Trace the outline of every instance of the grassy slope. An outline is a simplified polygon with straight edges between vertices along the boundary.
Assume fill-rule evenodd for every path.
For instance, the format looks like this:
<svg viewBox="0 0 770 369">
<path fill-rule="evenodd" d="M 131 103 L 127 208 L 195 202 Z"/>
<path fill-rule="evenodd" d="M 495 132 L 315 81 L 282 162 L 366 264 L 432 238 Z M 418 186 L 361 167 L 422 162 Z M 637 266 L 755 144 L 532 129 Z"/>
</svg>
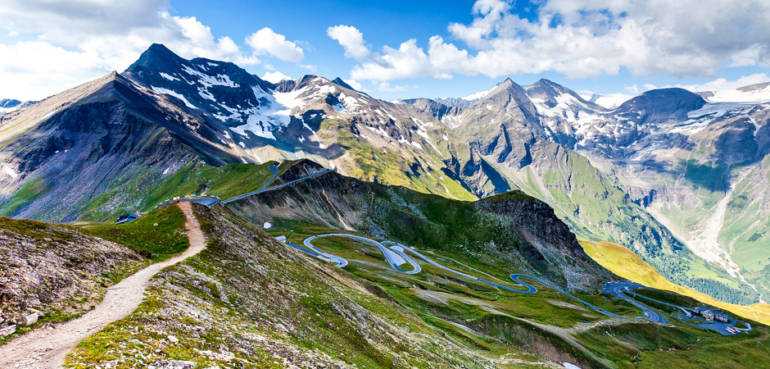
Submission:
<svg viewBox="0 0 770 369">
<path fill-rule="evenodd" d="M 17 212 L 21 208 L 25 205 L 35 200 L 35 199 L 46 191 L 46 187 L 42 179 L 37 178 L 26 181 L 0 208 L 0 215 L 5 216 L 10 216 Z"/>
<path fill-rule="evenodd" d="M 4 242 L 0 243 L 0 260 L 17 259 L 8 265 L 0 265 L 0 278 L 9 285 L 7 299 L 0 301 L 0 316 L 10 319 L 19 309 L 34 308 L 45 314 L 32 326 L 19 326 L 14 334 L 0 338 L 1 345 L 16 337 L 45 325 L 67 321 L 78 317 L 99 301 L 108 287 L 117 282 L 119 278 L 141 267 L 145 262 L 136 254 L 113 245 L 103 245 L 104 241 L 85 235 L 72 227 L 29 220 L 0 217 L 0 235 Z M 14 287 L 21 290 L 13 291 Z"/>
<path fill-rule="evenodd" d="M 728 205 L 724 223 L 720 231 L 719 240 L 721 245 L 729 245 L 728 249 L 734 261 L 740 265 L 746 277 L 765 292 L 765 296 L 770 295 L 770 246 L 770 215 L 770 208 L 766 207 L 770 199 L 770 194 L 767 190 L 767 186 L 770 181 L 770 154 L 762 162 L 755 165 L 740 182 L 735 183 L 732 197 Z"/>
<path fill-rule="evenodd" d="M 396 152 L 383 148 L 376 148 L 350 133 L 349 128 L 344 127 L 345 123 L 335 120 L 326 120 L 323 124 L 324 129 L 335 131 L 338 143 L 346 148 L 355 165 L 345 168 L 349 175 L 367 181 L 379 182 L 395 186 L 407 187 L 419 192 L 435 194 L 453 199 L 466 200 L 475 200 L 476 196 L 469 192 L 460 184 L 450 178 L 440 170 L 423 170 L 419 175 L 409 174 L 409 152 Z M 443 165 L 439 159 L 421 157 L 423 164 L 428 164 L 434 168 L 439 168 Z M 416 156 L 412 155 L 412 160 L 416 160 Z"/>
<path fill-rule="evenodd" d="M 661 275 L 653 268 L 631 251 L 619 245 L 606 242 L 598 242 L 580 241 L 586 253 L 601 265 L 619 276 L 652 288 L 674 292 L 682 295 L 691 297 L 705 304 L 712 305 L 731 312 L 737 315 L 766 324 L 770 324 L 770 304 L 754 304 L 748 306 L 724 303 L 698 291 L 672 283 Z"/>
<path fill-rule="evenodd" d="M 0 231 L 10 232 L 28 237 L 34 241 L 36 248 L 53 247 L 71 252 L 71 248 L 67 248 L 67 243 L 77 242 L 87 246 L 88 239 L 82 235 L 92 236 L 117 243 L 138 253 L 142 258 L 135 255 L 133 259 L 107 267 L 100 275 L 92 275 L 85 271 L 75 271 L 79 276 L 88 279 L 77 282 L 79 289 L 86 285 L 91 286 L 92 292 L 85 294 L 81 291 L 63 301 L 55 301 L 51 307 L 48 302 L 43 306 L 37 308 L 45 312 L 45 316 L 32 326 L 19 328 L 14 335 L 0 338 L 0 344 L 45 324 L 64 322 L 78 317 L 99 301 L 108 287 L 149 264 L 166 259 L 186 249 L 189 245 L 185 232 L 185 218 L 178 206 L 166 206 L 144 215 L 134 222 L 119 225 L 110 223 L 95 223 L 74 225 L 59 225 L 29 220 L 19 220 L 0 217 Z M 68 260 L 69 264 L 59 266 L 70 273 L 81 262 L 86 263 L 95 256 L 89 254 L 93 249 L 78 251 Z M 45 276 L 45 283 L 60 283 L 53 277 Z M 51 293 L 59 293 L 52 289 Z"/>
<path fill-rule="evenodd" d="M 245 164 L 239 163 L 226 165 L 218 167 L 206 165 L 187 165 L 165 180 L 147 196 L 145 201 L 149 205 L 177 196 L 198 195 L 207 195 L 216 196 L 223 199 L 260 188 L 270 176 L 269 165 L 277 164 L 273 162 L 258 164 Z"/>
<path fill-rule="evenodd" d="M 189 243 L 184 231 L 185 218 L 180 209 L 176 206 L 163 207 L 144 215 L 133 222 L 121 224 L 100 223 L 88 224 L 77 226 L 85 233 L 124 245 L 138 252 L 142 255 L 154 261 L 160 261 L 182 251 L 188 247 Z"/>
<path fill-rule="evenodd" d="M 696 279 L 700 278 L 724 285 L 732 295 L 739 296 L 736 289 L 741 287 L 735 278 L 730 277 L 727 273 L 707 265 L 685 248 L 681 248 L 678 242 L 665 228 L 643 209 L 631 201 L 626 194 L 612 178 L 604 175 L 582 155 L 571 153 L 563 161 L 555 161 L 543 172 L 541 177 L 533 170 L 528 170 L 519 184 L 523 191 L 544 201 L 553 207 L 557 216 L 565 222 L 578 237 L 597 242 L 610 242 L 626 246 L 632 250 L 641 250 L 645 260 L 663 275 L 677 283 L 696 289 L 702 288 L 707 291 Z M 677 219 L 682 219 L 682 214 L 677 214 Z"/>
<path fill-rule="evenodd" d="M 519 295 L 491 290 L 482 286 L 460 280 L 445 272 L 423 264 L 423 273 L 415 276 L 406 276 L 389 271 L 379 253 L 372 248 L 344 239 L 319 239 L 315 244 L 324 250 L 344 257 L 352 261 L 346 271 L 361 283 L 377 286 L 388 299 L 410 310 L 428 324 L 466 341 L 492 355 L 499 355 L 514 348 L 527 347 L 528 351 L 543 355 L 553 355 L 553 349 L 597 368 L 610 361 L 618 368 L 699 368 L 722 367 L 745 368 L 745 363 L 770 358 L 770 351 L 766 349 L 767 330 L 759 326 L 752 334 L 726 338 L 676 323 L 665 328 L 630 320 L 605 327 L 567 332 L 583 324 L 597 323 L 605 319 L 593 313 L 582 311 L 582 307 L 568 308 L 574 302 L 542 286 L 536 295 Z M 467 273 L 484 276 L 504 283 L 507 274 L 515 271 L 510 264 L 498 258 L 470 257 L 467 253 L 442 247 L 423 251 L 447 265 Z M 280 221 L 269 231 L 274 235 L 287 235 L 290 240 L 299 243 L 308 235 L 341 231 L 296 221 Z M 598 295 L 580 294 L 584 299 L 629 318 L 637 316 L 639 311 L 618 301 Z M 688 299 L 681 304 L 694 306 L 694 301 Z M 686 360 L 692 356 L 697 356 L 698 360 Z M 671 365 L 662 365 L 669 361 L 676 363 Z"/>
<path fill-rule="evenodd" d="M 741 368 L 768 359 L 767 328 L 759 326 L 749 336 L 725 337 L 679 325 L 661 327 L 629 320 L 595 328 L 574 328 L 600 322 L 605 318 L 586 311 L 572 301 L 542 286 L 537 295 L 521 295 L 498 291 L 454 277 L 443 270 L 424 265 L 424 272 L 413 277 L 389 271 L 380 254 L 371 248 L 345 239 L 321 239 L 316 245 L 353 261 L 346 270 L 337 270 L 287 251 L 249 224 L 219 209 L 219 216 L 198 207 L 199 220 L 210 238 L 207 251 L 156 277 L 144 303 L 136 312 L 81 343 L 68 359 L 67 366 L 85 368 L 115 360 L 118 368 L 145 366 L 164 359 L 195 361 L 199 367 L 237 365 L 244 368 L 271 368 L 286 365 L 282 358 L 289 354 L 291 363 L 319 363 L 319 367 L 338 360 L 362 368 L 409 367 L 481 367 L 493 363 L 500 368 L 537 368 L 542 361 L 578 363 L 582 367 L 651 368 Z M 504 282 L 514 267 L 503 259 L 471 257 L 460 249 L 426 247 L 425 252 L 453 268 Z M 278 221 L 270 231 L 273 235 L 284 234 L 297 243 L 307 235 L 338 230 L 296 221 Z M 580 294 L 586 300 L 629 318 L 638 316 L 639 311 L 622 302 L 598 295 Z"/>
<path fill-rule="evenodd" d="M 482 358 L 434 330 L 399 306 L 392 304 L 325 266 L 311 262 L 272 240 L 248 224 L 219 210 L 211 212 L 199 208 L 195 211 L 209 240 L 206 250 L 185 262 L 165 271 L 154 279 L 147 298 L 137 310 L 124 320 L 116 322 L 81 343 L 68 357 L 65 367 L 88 368 L 111 361 L 117 368 L 144 367 L 159 360 L 187 360 L 195 362 L 197 367 L 279 368 L 294 365 L 301 367 L 340 367 L 340 361 L 359 368 L 380 368 L 403 367 L 416 368 L 449 367 L 478 368 L 486 367 Z"/>
<path fill-rule="evenodd" d="M 145 173 L 133 173 L 125 176 L 126 180 L 117 180 L 112 188 L 106 190 L 97 196 L 88 200 L 83 213 L 80 218 L 84 220 L 100 221 L 111 220 L 116 216 L 132 211 L 149 211 L 161 203 L 172 198 L 194 195 L 209 195 L 224 198 L 259 189 L 270 176 L 270 172 L 268 168 L 273 162 L 261 164 L 251 164 L 235 163 L 217 167 L 208 165 L 195 161 L 184 166 L 172 174 L 157 179 Z"/>
</svg>

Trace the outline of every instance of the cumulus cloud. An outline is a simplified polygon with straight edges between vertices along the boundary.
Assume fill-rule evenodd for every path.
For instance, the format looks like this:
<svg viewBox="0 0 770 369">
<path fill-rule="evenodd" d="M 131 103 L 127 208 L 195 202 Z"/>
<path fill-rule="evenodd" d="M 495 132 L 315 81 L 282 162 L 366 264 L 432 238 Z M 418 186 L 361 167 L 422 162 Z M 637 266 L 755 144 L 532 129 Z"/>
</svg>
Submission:
<svg viewBox="0 0 770 369">
<path fill-rule="evenodd" d="M 764 73 L 756 73 L 740 77 L 734 80 L 730 80 L 723 78 L 719 78 L 700 84 L 686 84 L 677 86 L 693 91 L 715 91 L 732 90 L 752 85 L 763 83 L 770 82 L 770 76 Z"/>
<path fill-rule="evenodd" d="M 303 49 L 294 42 L 287 40 L 285 36 L 275 32 L 270 27 L 265 27 L 247 37 L 247 43 L 254 51 L 258 55 L 267 54 L 284 61 L 295 62 L 302 60 L 304 53 Z"/>
<path fill-rule="evenodd" d="M 707 99 L 714 102 L 756 102 L 768 100 L 770 91 L 766 84 L 770 83 L 770 76 L 765 73 L 755 73 L 732 79 L 718 78 L 702 83 L 684 83 L 657 85 L 653 84 L 633 85 L 625 86 L 622 92 L 616 92 L 604 94 L 598 94 L 591 91 L 579 91 L 580 95 L 585 99 L 593 101 L 602 106 L 609 108 L 614 108 L 631 98 L 653 89 L 676 87 L 683 88 L 693 92 L 702 93 L 708 93 Z M 760 88 L 743 89 L 756 85 Z"/>
<path fill-rule="evenodd" d="M 0 34 L 8 35 L 0 43 L 0 97 L 9 97 L 22 99 L 39 99 L 115 70 L 124 70 L 153 42 L 163 43 L 175 52 L 187 58 L 200 57 L 231 61 L 243 66 L 253 65 L 261 62 L 257 56 L 267 54 L 261 50 L 243 50 L 231 37 L 215 35 L 211 28 L 196 18 L 172 15 L 167 0 L 106 1 L 102 0 L 82 0 L 63 2 L 54 2 L 42 0 L 3 0 L 0 9 Z"/>
<path fill-rule="evenodd" d="M 262 79 L 273 83 L 277 83 L 283 80 L 289 80 L 293 79 L 289 76 L 279 71 L 271 71 L 264 73 L 261 77 Z"/>
<path fill-rule="evenodd" d="M 402 79 L 421 75 L 428 72 L 425 68 L 428 66 L 428 56 L 417 44 L 416 39 L 411 39 L 402 43 L 397 50 L 388 46 L 383 47 L 382 53 L 376 57 L 376 60 L 364 63 L 357 66 L 351 71 L 351 78 L 357 80 L 375 80 L 384 81 L 394 79 Z"/>
<path fill-rule="evenodd" d="M 681 0 L 674 3 L 663 0 L 636 1 L 618 0 L 550 0 L 539 4 L 536 21 L 523 18 L 512 12 L 510 2 L 499 0 L 478 0 L 471 9 L 473 19 L 469 24 L 453 23 L 447 26 L 453 40 L 446 40 L 440 36 L 429 37 L 427 48 L 420 47 L 415 40 L 407 40 L 397 49 L 385 46 L 382 52 L 369 58 L 353 68 L 351 75 L 361 80 L 386 80 L 424 76 L 447 78 L 457 74 L 496 77 L 512 74 L 558 72 L 570 77 L 586 77 L 617 74 L 624 69 L 639 75 L 658 73 L 679 76 L 707 76 L 724 67 L 770 65 L 770 6 L 770 2 L 758 0 L 741 1 Z M 410 56 L 416 58 L 408 63 L 403 60 Z"/>
<path fill-rule="evenodd" d="M 592 101 L 597 104 L 601 106 L 609 109 L 613 109 L 619 106 L 624 102 L 634 97 L 635 95 L 623 93 L 598 94 L 594 92 L 590 91 L 579 91 L 580 96 L 587 100 Z"/>
<path fill-rule="evenodd" d="M 336 25 L 327 28 L 327 35 L 331 38 L 339 43 L 343 48 L 345 52 L 345 56 L 357 59 L 361 59 L 365 57 L 370 53 L 363 39 L 363 35 L 356 27 L 348 25 Z"/>
</svg>

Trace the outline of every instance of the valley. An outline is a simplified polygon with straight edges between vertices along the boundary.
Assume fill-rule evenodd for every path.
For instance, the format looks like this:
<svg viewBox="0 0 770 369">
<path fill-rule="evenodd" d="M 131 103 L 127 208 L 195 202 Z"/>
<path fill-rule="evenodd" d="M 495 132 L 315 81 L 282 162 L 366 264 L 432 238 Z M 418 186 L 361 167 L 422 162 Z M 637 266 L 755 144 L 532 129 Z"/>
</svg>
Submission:
<svg viewBox="0 0 770 369">
<path fill-rule="evenodd" d="M 388 102 L 358 90 L 342 80 L 311 75 L 271 83 L 230 62 L 203 58 L 185 59 L 161 44 L 152 44 L 130 67 L 38 101 L 3 101 L 0 124 L 0 216 L 0 255 L 10 262 L 0 271 L 0 367 L 133 368 L 401 367 L 406 368 L 740 368 L 769 361 L 770 227 L 770 157 L 770 103 L 761 99 L 737 103 L 680 88 L 661 88 L 644 92 L 610 109 L 546 78 L 523 86 L 507 78 L 486 90 L 461 98 L 414 98 Z"/>
<path fill-rule="evenodd" d="M 465 99 L 411 99 L 395 102 L 380 100 L 356 90 L 342 80 L 309 75 L 294 81 L 266 82 L 231 63 L 201 58 L 187 60 L 162 45 L 154 44 L 127 69 L 4 114 L 0 126 L 4 175 L 0 180 L 7 192 L 0 201 L 0 214 L 53 221 L 106 220 L 126 212 L 143 212 L 174 196 L 205 192 L 223 199 L 241 192 L 243 185 L 255 191 L 270 172 L 243 163 L 309 159 L 349 176 L 463 200 L 473 200 L 517 189 L 547 202 L 580 238 L 623 244 L 672 280 L 728 302 L 747 304 L 766 300 L 768 257 L 763 248 L 767 225 L 759 220 L 766 211 L 765 192 L 767 113 L 766 103 L 712 103 L 684 89 L 661 89 L 642 94 L 611 110 L 600 106 L 545 78 L 525 87 L 507 79 L 488 90 Z M 217 187 L 217 181 L 236 175 L 243 181 L 232 180 L 231 188 Z M 707 229 L 699 239 L 680 230 Z M 718 211 L 724 211 L 725 224 L 717 227 Z"/>
<path fill-rule="evenodd" d="M 677 363 L 675 368 L 713 367 L 755 359 L 764 361 L 767 328 L 759 323 L 727 329 L 721 324 L 713 334 L 677 315 L 682 311 L 696 312 L 699 302 L 628 283 L 609 282 L 613 279 L 584 253 L 574 237 L 543 203 L 518 191 L 496 196 L 470 207 L 468 203 L 345 177 L 305 160 L 264 167 L 271 174 L 257 189 L 225 202 L 206 202 L 206 206 L 181 202 L 188 220 L 198 218 L 208 243 L 204 249 L 198 235 L 180 256 L 157 256 L 162 262 L 151 267 L 156 272 L 183 259 L 190 258 L 153 276 L 142 271 L 125 279 L 115 286 L 123 303 L 129 290 L 119 288 L 138 277 L 150 279 L 143 301 L 137 305 L 120 304 L 125 318 L 114 322 L 79 343 L 73 350 L 56 351 L 66 367 L 161 365 L 238 365 L 246 367 L 266 367 L 308 363 L 363 367 L 400 366 L 432 367 L 437 361 L 448 367 L 541 367 L 568 363 L 584 368 L 654 367 L 663 360 Z M 83 225 L 85 231 L 128 242 L 141 251 L 152 233 L 138 232 L 124 239 L 129 229 L 145 229 L 148 215 L 152 223 L 174 214 L 162 209 L 121 225 Z M 645 332 L 647 325 L 660 327 L 642 334 L 642 341 L 655 342 L 674 333 L 679 344 L 666 350 L 686 357 L 707 347 L 721 358 L 704 366 L 703 360 L 687 364 L 674 356 L 665 358 L 622 331 Z M 81 319 L 97 316 L 112 298 L 109 290 L 102 303 L 81 318 L 47 329 L 40 328 L 0 347 L 2 353 L 31 340 L 43 345 L 56 332 L 83 325 Z M 619 335 L 613 344 L 622 350 L 610 352 L 596 348 L 608 328 Z M 444 224 L 455 224 L 448 232 L 431 230 Z M 371 233 L 398 241 L 374 241 Z M 605 295 L 598 294 L 597 284 L 605 280 Z M 631 359 L 634 350 L 644 353 L 643 360 Z M 572 261 L 556 259 L 565 252 L 572 254 Z M 503 233 L 492 236 L 481 224 Z M 682 345 L 683 336 L 700 344 Z M 397 345 L 394 334 L 410 343 Z M 546 233 L 532 233 L 529 229 L 546 229 Z M 260 289 L 244 287 L 258 282 Z M 13 364 L 24 363 L 9 356 Z M 336 268 L 324 267 L 330 261 Z"/>
</svg>

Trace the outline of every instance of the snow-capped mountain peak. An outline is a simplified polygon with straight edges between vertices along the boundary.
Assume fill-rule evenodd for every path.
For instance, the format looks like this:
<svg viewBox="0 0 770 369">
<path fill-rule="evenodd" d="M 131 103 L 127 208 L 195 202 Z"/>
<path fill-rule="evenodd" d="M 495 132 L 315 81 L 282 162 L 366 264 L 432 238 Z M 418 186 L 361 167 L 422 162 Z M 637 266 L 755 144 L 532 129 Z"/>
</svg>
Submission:
<svg viewBox="0 0 770 369">
<path fill-rule="evenodd" d="M 604 111 L 605 109 L 597 104 L 590 101 L 586 100 L 574 91 L 552 81 L 545 79 L 541 79 L 525 88 L 529 97 L 538 105 L 538 103 L 545 105 L 548 109 L 552 109 L 560 105 L 564 108 L 568 107 L 579 108 L 584 110 L 599 111 Z"/>
</svg>

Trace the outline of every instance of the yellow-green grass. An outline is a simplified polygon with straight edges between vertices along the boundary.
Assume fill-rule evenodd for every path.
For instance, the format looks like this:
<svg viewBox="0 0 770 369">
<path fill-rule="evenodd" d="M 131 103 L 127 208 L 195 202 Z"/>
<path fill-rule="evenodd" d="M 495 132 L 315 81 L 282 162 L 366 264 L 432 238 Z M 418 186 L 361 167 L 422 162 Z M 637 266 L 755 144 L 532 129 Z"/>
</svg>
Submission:
<svg viewBox="0 0 770 369">
<path fill-rule="evenodd" d="M 740 305 L 723 302 L 696 290 L 675 284 L 664 277 L 637 255 L 623 246 L 608 242 L 594 242 L 581 240 L 580 243 L 587 254 L 602 266 L 621 277 L 648 287 L 669 291 L 682 295 L 690 297 L 703 303 L 717 307 L 747 319 L 770 325 L 770 304 L 762 303 L 757 303 L 749 305 Z"/>
</svg>

